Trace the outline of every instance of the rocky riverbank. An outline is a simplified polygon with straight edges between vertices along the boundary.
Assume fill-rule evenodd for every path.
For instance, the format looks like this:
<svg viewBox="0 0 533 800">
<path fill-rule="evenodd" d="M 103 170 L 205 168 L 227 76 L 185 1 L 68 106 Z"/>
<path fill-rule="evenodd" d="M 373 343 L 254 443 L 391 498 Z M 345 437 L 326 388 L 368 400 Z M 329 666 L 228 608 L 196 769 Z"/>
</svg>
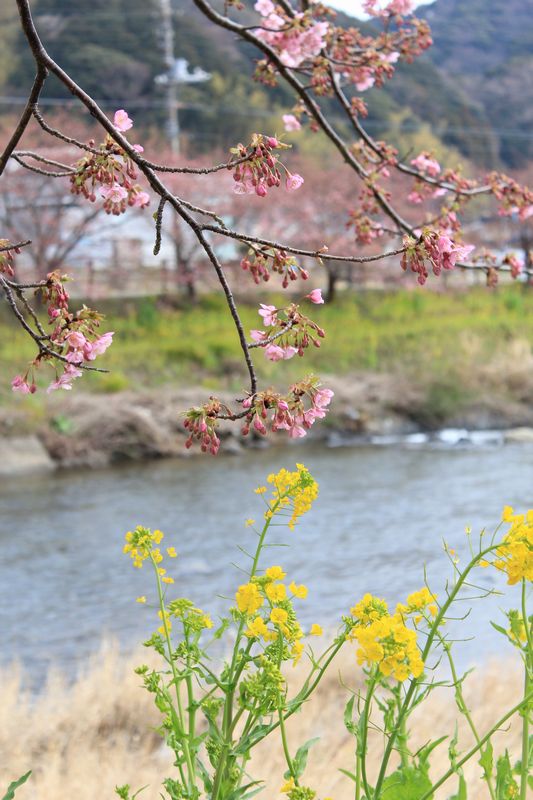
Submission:
<svg viewBox="0 0 533 800">
<path fill-rule="evenodd" d="M 159 391 L 120 392 L 112 395 L 73 393 L 52 398 L 38 419 L 31 419 L 21 401 L 14 411 L 4 411 L 0 424 L 0 475 L 14 475 L 32 471 L 79 467 L 97 468 L 119 462 L 174 457 L 190 457 L 195 451 L 186 450 L 182 411 L 204 401 L 209 392 L 203 388 L 189 389 L 166 388 Z M 452 415 L 432 414 L 421 389 L 402 378 L 374 373 L 327 379 L 327 385 L 335 391 L 335 398 L 326 421 L 315 426 L 310 433 L 312 440 L 329 440 L 335 443 L 381 440 L 450 428 L 473 430 L 502 429 L 506 440 L 533 442 L 533 404 L 494 394 L 472 399 Z M 227 423 L 221 427 L 222 453 L 237 454 L 247 447 L 286 444 L 286 437 L 282 434 L 265 439 L 255 436 L 242 437 L 238 426 Z M 223 399 L 231 401 L 229 393 L 217 393 Z"/>
</svg>

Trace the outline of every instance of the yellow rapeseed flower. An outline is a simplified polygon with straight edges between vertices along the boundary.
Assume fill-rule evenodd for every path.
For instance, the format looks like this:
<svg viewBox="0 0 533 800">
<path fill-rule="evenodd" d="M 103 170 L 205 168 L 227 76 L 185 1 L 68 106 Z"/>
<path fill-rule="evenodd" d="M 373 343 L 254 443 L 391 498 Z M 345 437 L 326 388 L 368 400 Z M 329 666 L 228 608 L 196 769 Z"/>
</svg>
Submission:
<svg viewBox="0 0 533 800">
<path fill-rule="evenodd" d="M 136 599 L 137 604 L 138 603 L 146 603 L 146 598 L 145 596 L 141 596 Z"/>
<path fill-rule="evenodd" d="M 288 618 L 288 613 L 284 609 L 278 608 L 273 608 L 270 614 L 270 619 L 274 624 L 282 626 L 286 625 Z"/>
<path fill-rule="evenodd" d="M 284 601 L 286 598 L 286 588 L 284 584 L 272 583 L 266 585 L 265 589 L 265 593 L 269 600 L 273 603 L 278 603 Z"/>
<path fill-rule="evenodd" d="M 254 614 L 263 604 L 264 600 L 259 591 L 258 586 L 254 583 L 249 583 L 240 586 L 236 594 L 236 600 L 238 608 L 241 613 Z"/>
<path fill-rule="evenodd" d="M 289 585 L 289 589 L 294 596 L 299 599 L 304 599 L 307 597 L 308 591 L 307 587 L 302 584 L 297 586 L 293 580 Z"/>
<path fill-rule="evenodd" d="M 175 548 L 173 547 L 168 547 L 166 551 L 169 557 L 171 558 L 175 558 L 177 557 L 177 553 Z"/>
<path fill-rule="evenodd" d="M 323 630 L 321 626 L 320 625 L 315 623 L 316 624 L 312 624 L 310 631 L 310 635 L 315 636 L 320 636 L 323 634 Z"/>
<path fill-rule="evenodd" d="M 278 580 L 282 580 L 286 575 L 281 566 L 277 566 L 268 567 L 265 571 L 265 576 L 275 581 Z"/>
<path fill-rule="evenodd" d="M 302 464 L 297 464 L 294 473 L 282 468 L 277 474 L 270 474 L 267 479 L 273 486 L 272 499 L 270 505 L 271 509 L 292 505 L 292 513 L 288 525 L 292 531 L 298 519 L 309 510 L 318 493 L 318 485 L 309 472 Z"/>
<path fill-rule="evenodd" d="M 262 618 L 258 616 L 251 622 L 249 624 L 248 628 L 245 632 L 246 636 L 250 638 L 266 637 L 268 633 L 268 629 Z"/>
<path fill-rule="evenodd" d="M 515 514 L 512 507 L 505 506 L 502 516 L 503 521 L 511 525 L 505 536 L 502 543 L 496 550 L 496 558 L 492 563 L 499 570 L 507 574 L 508 584 L 513 585 L 522 580 L 533 581 L 533 510 L 529 510 L 526 514 Z"/>
<path fill-rule="evenodd" d="M 294 780 L 291 776 L 281 787 L 280 789 L 280 793 L 288 793 L 294 789 L 295 788 L 295 784 Z"/>
</svg>

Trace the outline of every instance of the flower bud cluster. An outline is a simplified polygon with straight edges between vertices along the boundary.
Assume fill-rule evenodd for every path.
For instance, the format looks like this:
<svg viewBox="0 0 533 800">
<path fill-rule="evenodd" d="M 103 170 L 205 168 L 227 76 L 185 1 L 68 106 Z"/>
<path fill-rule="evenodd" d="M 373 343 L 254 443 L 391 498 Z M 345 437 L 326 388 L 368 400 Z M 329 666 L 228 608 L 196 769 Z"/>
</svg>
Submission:
<svg viewBox="0 0 533 800">
<path fill-rule="evenodd" d="M 217 435 L 216 430 L 218 423 L 218 417 L 222 407 L 220 402 L 217 398 L 211 397 L 207 403 L 200 407 L 193 407 L 186 414 L 186 418 L 184 422 L 184 427 L 188 431 L 189 435 L 185 443 L 186 448 L 189 449 L 195 440 L 199 441 L 202 452 L 217 455 L 220 445 L 220 440 Z"/>
<path fill-rule="evenodd" d="M 285 172 L 285 188 L 289 191 L 295 191 L 303 184 L 304 180 L 300 175 L 290 173 L 278 159 L 278 155 L 275 151 L 287 149 L 291 146 L 280 141 L 277 137 L 254 133 L 249 150 L 242 143 L 230 149 L 234 159 L 240 162 L 235 165 L 229 165 L 229 169 L 233 169 L 234 190 L 236 194 L 255 194 L 260 197 L 265 197 L 268 193 L 268 189 L 281 186 L 282 176 L 280 166 Z"/>
<path fill-rule="evenodd" d="M 258 284 L 262 281 L 267 282 L 270 278 L 272 272 L 277 273 L 283 277 L 282 284 L 283 288 L 287 288 L 289 281 L 297 280 L 299 277 L 306 281 L 309 276 L 308 271 L 299 265 L 295 257 L 281 249 L 267 248 L 259 249 L 255 248 L 250 248 L 246 256 L 241 260 L 240 265 L 244 271 L 249 271 L 255 283 Z"/>
<path fill-rule="evenodd" d="M 243 435 L 247 435 L 251 429 L 257 434 L 266 435 L 268 425 L 273 432 L 286 429 L 290 438 L 300 438 L 304 437 L 317 419 L 321 419 L 325 417 L 333 395 L 333 391 L 321 387 L 319 379 L 314 376 L 310 376 L 292 385 L 286 395 L 282 395 L 271 390 L 267 390 L 245 399 L 242 404 L 247 413 L 242 431 Z"/>
<path fill-rule="evenodd" d="M 9 240 L 4 239 L 0 239 L 0 274 L 6 275 L 9 278 L 13 278 L 15 274 L 14 269 L 14 254 L 20 254 L 20 248 L 13 247 L 9 247 Z M 9 248 L 7 249 L 1 249 L 3 248 Z"/>
<path fill-rule="evenodd" d="M 329 29 L 328 23 L 324 21 L 319 21 L 314 18 L 312 8 L 292 15 L 287 14 L 281 6 L 277 6 L 270 0 L 256 0 L 255 9 L 262 17 L 262 24 L 255 32 L 257 38 L 269 45 L 276 51 L 282 64 L 290 68 L 296 68 L 318 56 L 325 45 Z"/>
<path fill-rule="evenodd" d="M 106 213 L 119 216 L 129 207 L 145 208 L 151 202 L 148 193 L 141 190 L 137 180 L 136 166 L 129 156 L 114 140 L 111 136 L 107 135 L 104 142 L 98 147 L 98 152 L 89 152 L 75 164 L 76 171 L 70 179 L 72 193 L 81 195 L 93 203 L 97 200 L 97 188 L 100 188 L 100 197 L 104 199 L 103 207 Z M 114 114 L 114 127 L 122 133 L 130 129 L 134 123 L 123 109 Z M 143 152 L 142 145 L 134 145 L 134 149 L 139 153 Z M 95 142 L 90 141 L 91 148 L 95 150 Z"/>
<path fill-rule="evenodd" d="M 524 221 L 533 215 L 533 191 L 526 187 L 522 186 L 513 179 L 503 173 L 492 172 L 487 177 L 487 181 L 494 196 L 499 200 L 501 204 L 498 210 L 499 216 L 511 216 L 516 214 L 521 221 Z"/>
<path fill-rule="evenodd" d="M 428 268 L 428 262 L 436 277 L 440 275 L 442 270 L 452 270 L 458 261 L 463 261 L 475 248 L 471 245 L 462 245 L 453 241 L 447 233 L 424 229 L 419 239 L 415 240 L 409 236 L 404 237 L 403 243 L 405 248 L 401 261 L 401 266 L 404 271 L 410 270 L 418 275 L 418 283 L 422 286 L 426 281 L 429 275 Z"/>
<path fill-rule="evenodd" d="M 324 330 L 309 318 L 301 313 L 297 304 L 291 304 L 283 309 L 277 309 L 275 306 L 260 304 L 259 315 L 263 317 L 263 325 L 272 329 L 268 332 L 255 329 L 251 331 L 251 337 L 256 346 L 259 345 L 264 351 L 266 358 L 272 361 L 287 360 L 296 355 L 303 356 L 305 350 L 311 343 L 316 347 L 320 347 L 320 340 L 326 336 Z M 313 303 L 323 303 L 320 289 L 315 289 L 307 296 Z"/>
<path fill-rule="evenodd" d="M 25 374 L 16 376 L 12 381 L 12 391 L 24 394 L 35 393 L 37 389 L 33 371 L 45 361 L 53 361 L 56 355 L 56 379 L 47 387 L 47 393 L 60 389 L 68 390 L 72 389 L 72 381 L 82 375 L 80 367 L 85 363 L 94 361 L 96 357 L 104 353 L 112 343 L 113 331 L 97 336 L 97 330 L 104 316 L 86 306 L 74 313 L 69 311 L 69 296 L 65 286 L 68 277 L 56 271 L 48 274 L 46 285 L 40 290 L 47 305 L 49 321 L 54 327 L 45 339 L 48 351 L 41 351 L 33 361 Z M 62 368 L 62 373 L 58 375 L 57 366 Z"/>
<path fill-rule="evenodd" d="M 356 236 L 357 243 L 367 245 L 383 235 L 383 230 L 381 225 L 373 220 L 359 208 L 351 211 L 346 226 L 348 229 L 353 228 Z"/>
</svg>

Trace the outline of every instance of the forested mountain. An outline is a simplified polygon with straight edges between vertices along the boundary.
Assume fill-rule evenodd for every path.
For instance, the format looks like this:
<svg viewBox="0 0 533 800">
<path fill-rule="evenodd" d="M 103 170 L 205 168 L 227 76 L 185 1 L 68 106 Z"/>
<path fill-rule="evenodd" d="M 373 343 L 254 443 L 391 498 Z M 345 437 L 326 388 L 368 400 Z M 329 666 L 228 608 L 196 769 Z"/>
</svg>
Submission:
<svg viewBox="0 0 533 800">
<path fill-rule="evenodd" d="M 479 102 L 495 134 L 499 155 L 504 164 L 511 166 L 521 166 L 533 156 L 533 4 L 524 0 L 438 0 L 434 4 L 421 10 L 421 15 L 428 20 L 434 32 L 435 45 L 427 52 L 434 64 L 470 97 Z"/>
<path fill-rule="evenodd" d="M 532 86 L 526 86 L 525 69 L 532 66 L 531 41 L 533 34 L 523 0 L 509 0 L 504 8 L 499 0 L 441 0 L 420 10 L 420 15 L 431 20 L 436 45 L 425 56 L 411 65 L 401 66 L 385 90 L 367 92 L 370 110 L 369 126 L 380 138 L 387 136 L 404 147 L 407 138 L 419 135 L 455 148 L 472 160 L 489 167 L 502 163 L 516 167 L 532 154 L 533 142 L 526 127 L 533 113 Z M 154 79 L 164 71 L 160 0 L 75 0 L 36 0 L 32 3 L 39 30 L 52 55 L 99 100 L 109 107 L 128 106 L 140 124 L 160 127 L 164 124 L 163 91 Z M 261 129 L 292 105 L 293 99 L 286 89 L 266 89 L 251 80 L 254 52 L 205 20 L 190 0 L 174 0 L 175 56 L 187 59 L 192 67 L 200 66 L 211 74 L 209 82 L 180 88 L 180 115 L 182 126 L 193 150 L 208 149 L 246 138 L 253 130 Z M 33 66 L 13 22 L 13 10 L 5 9 L 0 27 L 0 77 L 3 95 L 21 95 L 33 76 Z M 58 83 L 51 83 L 47 90 L 49 102 L 62 103 L 68 96 Z M 355 24 L 348 16 L 339 14 L 339 24 Z"/>
</svg>

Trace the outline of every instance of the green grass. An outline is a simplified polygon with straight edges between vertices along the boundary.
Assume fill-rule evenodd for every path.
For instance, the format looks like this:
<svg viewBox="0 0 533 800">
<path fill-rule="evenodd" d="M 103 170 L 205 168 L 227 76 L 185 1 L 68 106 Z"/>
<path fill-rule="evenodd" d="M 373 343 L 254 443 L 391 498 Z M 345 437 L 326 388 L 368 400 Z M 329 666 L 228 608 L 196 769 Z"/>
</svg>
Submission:
<svg viewBox="0 0 533 800">
<path fill-rule="evenodd" d="M 426 290 L 402 291 L 392 293 L 362 292 L 343 296 L 332 306 L 306 306 L 305 311 L 326 330 L 327 336 L 320 349 L 310 347 L 304 358 L 278 364 L 269 363 L 257 349 L 255 359 L 262 381 L 283 385 L 309 372 L 342 375 L 363 370 L 381 372 L 399 371 L 429 386 L 451 387 L 450 403 L 454 404 L 453 387 L 462 375 L 464 380 L 474 364 L 485 364 L 504 354 L 510 343 L 518 339 L 533 343 L 533 292 L 517 285 L 493 291 L 477 289 L 464 293 L 436 294 Z M 128 388 L 155 388 L 165 385 L 203 384 L 210 387 L 241 387 L 245 373 L 234 326 L 221 296 L 204 297 L 196 307 L 174 309 L 150 298 L 103 303 L 107 317 L 103 329 L 116 331 L 114 344 L 98 364 L 110 370 L 108 375 L 87 374 L 83 379 L 84 389 L 97 392 L 116 392 Z M 4 402 L 10 397 L 9 378 L 22 370 L 34 351 L 32 343 L 5 311 L 0 317 L 0 369 L 3 376 L 0 397 Z M 244 305 L 240 309 L 246 330 L 261 325 L 256 306 Z M 282 303 L 280 295 L 268 298 L 271 302 Z"/>
</svg>

